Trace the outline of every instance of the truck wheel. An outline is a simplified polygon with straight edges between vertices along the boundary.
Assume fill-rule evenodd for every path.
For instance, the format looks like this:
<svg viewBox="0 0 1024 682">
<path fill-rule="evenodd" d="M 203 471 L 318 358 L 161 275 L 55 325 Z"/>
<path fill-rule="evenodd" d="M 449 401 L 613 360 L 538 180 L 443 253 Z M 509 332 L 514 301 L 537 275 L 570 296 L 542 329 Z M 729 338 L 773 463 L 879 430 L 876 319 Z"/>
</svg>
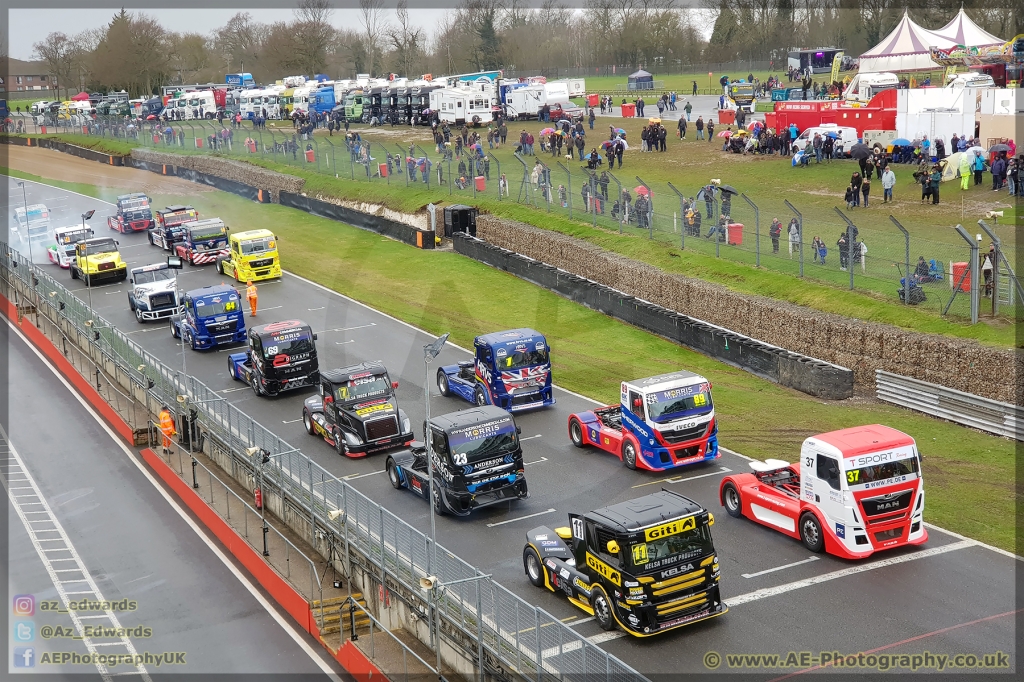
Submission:
<svg viewBox="0 0 1024 682">
<path fill-rule="evenodd" d="M 819 553 L 824 549 L 824 538 L 820 524 L 813 513 L 805 513 L 800 519 L 800 534 L 805 547 L 811 551 Z"/>
<path fill-rule="evenodd" d="M 309 435 L 315 435 L 315 431 L 313 427 L 313 423 L 310 415 L 308 411 L 304 409 L 303 412 L 303 421 L 304 427 Z"/>
<path fill-rule="evenodd" d="M 173 338 L 177 339 L 180 338 L 180 334 L 179 329 L 172 320 L 169 323 L 171 333 Z"/>
<path fill-rule="evenodd" d="M 443 370 L 438 370 L 437 377 L 437 383 L 439 391 L 442 396 L 448 396 L 450 395 L 448 379 L 446 375 Z"/>
<path fill-rule="evenodd" d="M 742 506 L 740 496 L 735 486 L 731 483 L 726 483 L 722 492 L 722 501 L 728 514 L 734 518 L 738 518 L 742 516 Z"/>
<path fill-rule="evenodd" d="M 390 457 L 386 460 L 386 470 L 391 484 L 395 489 L 399 489 L 403 488 L 399 475 L 395 461 Z"/>
<path fill-rule="evenodd" d="M 189 329 L 185 329 L 182 333 L 185 344 L 189 346 L 193 351 L 196 350 L 193 335 Z"/>
<path fill-rule="evenodd" d="M 474 401 L 477 406 L 483 406 L 487 405 L 487 400 L 485 395 L 483 389 L 478 386 L 475 390 L 474 395 Z"/>
<path fill-rule="evenodd" d="M 250 378 L 250 386 L 254 392 L 254 394 L 258 397 L 262 395 L 260 385 L 254 373 Z"/>
<path fill-rule="evenodd" d="M 609 631 L 615 629 L 615 622 L 611 612 L 610 604 L 607 595 L 602 587 L 596 585 L 591 598 L 591 605 L 594 611 L 594 615 L 600 627 L 604 630 Z"/>
<path fill-rule="evenodd" d="M 132 311 L 136 311 L 136 306 L 134 300 L 130 295 L 128 298 L 130 310 Z"/>
<path fill-rule="evenodd" d="M 333 433 L 334 438 L 335 442 L 335 447 L 338 455 L 342 456 L 346 456 L 346 448 L 345 443 L 342 432 L 337 428 Z"/>
<path fill-rule="evenodd" d="M 141 310 L 133 306 L 136 318 L 139 323 L 145 322 L 144 321 Z"/>
<path fill-rule="evenodd" d="M 569 430 L 571 441 L 576 448 L 585 448 L 581 424 L 577 419 L 574 418 L 570 420 Z"/>
<path fill-rule="evenodd" d="M 636 447 L 631 440 L 625 438 L 622 448 L 622 460 L 624 465 L 628 468 L 634 470 L 637 468 L 637 454 Z"/>
<path fill-rule="evenodd" d="M 70 269 L 71 279 L 75 280 L 79 279 L 78 273 L 76 267 L 72 264 L 69 269 Z"/>
<path fill-rule="evenodd" d="M 524 554 L 523 558 L 525 571 L 531 583 L 537 587 L 544 587 L 544 570 L 536 551 L 531 547 L 527 546 L 524 550 Z"/>
<path fill-rule="evenodd" d="M 442 499 L 443 493 L 440 492 L 440 486 L 436 485 L 432 482 L 430 487 L 431 491 L 432 502 L 434 506 L 435 513 L 440 516 L 447 515 L 447 510 Z"/>
</svg>

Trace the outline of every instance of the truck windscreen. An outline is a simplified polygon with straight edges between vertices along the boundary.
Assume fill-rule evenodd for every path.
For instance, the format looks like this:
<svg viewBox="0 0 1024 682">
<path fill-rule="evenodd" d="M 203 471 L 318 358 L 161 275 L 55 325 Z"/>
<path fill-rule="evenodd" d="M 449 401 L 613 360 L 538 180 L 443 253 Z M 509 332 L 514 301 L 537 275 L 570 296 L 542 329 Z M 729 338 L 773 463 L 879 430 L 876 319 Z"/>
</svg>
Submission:
<svg viewBox="0 0 1024 682">
<path fill-rule="evenodd" d="M 386 395 L 391 389 L 387 375 L 379 374 L 370 376 L 356 377 L 337 387 L 336 392 L 336 399 L 341 401 L 362 400 L 373 397 Z"/>
<path fill-rule="evenodd" d="M 61 233 L 57 238 L 58 243 L 62 245 L 73 245 L 79 241 L 87 239 L 90 231 L 87 229 L 81 229 L 73 231 Z"/>
<path fill-rule="evenodd" d="M 270 337 L 263 339 L 264 358 L 270 358 L 279 355 L 283 355 L 296 356 L 313 352 L 314 346 L 311 336 L 307 333 L 301 333 L 294 335 L 286 335 L 295 338 L 279 337 L 276 338 Z"/>
<path fill-rule="evenodd" d="M 901 459 L 898 459 L 847 470 L 846 475 L 848 486 L 879 487 L 904 480 L 909 476 L 916 475 L 919 471 L 919 463 L 916 455 Z M 849 460 L 855 462 L 866 457 L 860 457 Z"/>
<path fill-rule="evenodd" d="M 117 252 L 117 245 L 113 239 L 106 239 L 92 243 L 86 243 L 84 255 L 89 256 L 106 253 L 112 253 Z"/>
<path fill-rule="evenodd" d="M 633 544 L 627 550 L 630 561 L 637 572 L 642 572 L 664 568 L 681 561 L 710 554 L 713 550 L 713 543 L 707 525 L 700 525 L 696 528 L 655 540 Z"/>
<path fill-rule="evenodd" d="M 135 284 L 143 284 L 171 280 L 175 278 L 174 272 L 167 268 L 136 272 L 132 275 Z"/>
<path fill-rule="evenodd" d="M 272 249 L 270 238 L 262 238 L 260 239 L 255 239 L 242 241 L 240 244 L 241 251 L 243 255 L 250 255 L 263 253 Z"/>
<path fill-rule="evenodd" d="M 216 300 L 212 299 L 208 300 L 195 300 L 197 314 L 203 317 L 209 317 L 229 313 L 233 313 L 239 310 L 237 300 L 231 300 L 224 297 L 216 297 Z"/>
<path fill-rule="evenodd" d="M 549 354 L 547 348 L 543 348 L 539 350 L 518 350 L 511 352 L 506 356 L 497 358 L 497 363 L 500 369 L 519 369 L 549 363 Z"/>
<path fill-rule="evenodd" d="M 649 393 L 646 397 L 647 406 L 651 420 L 660 423 L 680 418 L 709 412 L 713 407 L 710 391 L 710 386 L 706 383 Z"/>
<path fill-rule="evenodd" d="M 191 230 L 190 233 L 192 241 L 199 241 L 212 239 L 223 238 L 226 234 L 223 228 L 207 228 L 205 229 Z"/>
<path fill-rule="evenodd" d="M 483 458 L 506 454 L 516 449 L 518 440 L 515 425 L 510 417 L 482 424 L 456 429 L 448 433 L 449 448 L 454 463 L 459 466 L 477 461 Z"/>
</svg>

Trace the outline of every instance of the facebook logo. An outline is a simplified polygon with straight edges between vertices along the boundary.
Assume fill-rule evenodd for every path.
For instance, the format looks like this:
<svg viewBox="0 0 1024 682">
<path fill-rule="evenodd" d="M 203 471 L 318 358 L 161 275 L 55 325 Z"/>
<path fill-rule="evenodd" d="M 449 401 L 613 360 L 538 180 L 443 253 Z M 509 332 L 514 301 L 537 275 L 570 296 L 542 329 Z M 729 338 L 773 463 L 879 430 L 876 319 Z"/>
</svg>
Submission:
<svg viewBox="0 0 1024 682">
<path fill-rule="evenodd" d="M 34 623 L 31 621 L 17 621 L 14 625 L 14 640 L 21 642 L 31 642 L 34 638 Z"/>
<path fill-rule="evenodd" d="M 30 668 L 34 667 L 34 647 L 14 647 L 14 667 L 19 668 Z"/>
</svg>

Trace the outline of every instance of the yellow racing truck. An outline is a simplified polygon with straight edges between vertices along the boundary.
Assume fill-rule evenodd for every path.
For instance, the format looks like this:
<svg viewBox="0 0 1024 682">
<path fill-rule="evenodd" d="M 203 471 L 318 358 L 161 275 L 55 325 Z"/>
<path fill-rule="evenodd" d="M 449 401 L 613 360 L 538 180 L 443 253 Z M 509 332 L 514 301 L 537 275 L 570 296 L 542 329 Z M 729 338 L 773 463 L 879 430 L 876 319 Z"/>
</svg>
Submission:
<svg viewBox="0 0 1024 682">
<path fill-rule="evenodd" d="M 83 279 L 89 286 L 108 281 L 125 281 L 127 277 L 127 267 L 118 250 L 118 242 L 108 237 L 86 239 L 76 243 L 75 250 L 75 255 L 70 264 L 70 271 L 72 279 Z"/>
<path fill-rule="evenodd" d="M 218 272 L 231 276 L 237 281 L 243 283 L 250 279 L 254 281 L 281 278 L 281 268 L 276 236 L 270 231 L 265 229 L 257 229 L 231 234 L 229 238 L 229 255 L 220 257 L 217 261 Z"/>
</svg>

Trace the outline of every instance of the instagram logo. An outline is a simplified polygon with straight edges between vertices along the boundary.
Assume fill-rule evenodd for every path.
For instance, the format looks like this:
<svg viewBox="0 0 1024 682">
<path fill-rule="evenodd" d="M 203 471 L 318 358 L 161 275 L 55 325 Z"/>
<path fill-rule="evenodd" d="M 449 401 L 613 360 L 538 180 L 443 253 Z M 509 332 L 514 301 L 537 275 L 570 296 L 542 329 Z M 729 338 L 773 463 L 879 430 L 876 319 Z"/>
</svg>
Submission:
<svg viewBox="0 0 1024 682">
<path fill-rule="evenodd" d="M 34 615 L 35 605 L 35 600 L 33 595 L 15 595 L 13 599 L 13 615 L 21 617 L 25 617 Z"/>
</svg>

